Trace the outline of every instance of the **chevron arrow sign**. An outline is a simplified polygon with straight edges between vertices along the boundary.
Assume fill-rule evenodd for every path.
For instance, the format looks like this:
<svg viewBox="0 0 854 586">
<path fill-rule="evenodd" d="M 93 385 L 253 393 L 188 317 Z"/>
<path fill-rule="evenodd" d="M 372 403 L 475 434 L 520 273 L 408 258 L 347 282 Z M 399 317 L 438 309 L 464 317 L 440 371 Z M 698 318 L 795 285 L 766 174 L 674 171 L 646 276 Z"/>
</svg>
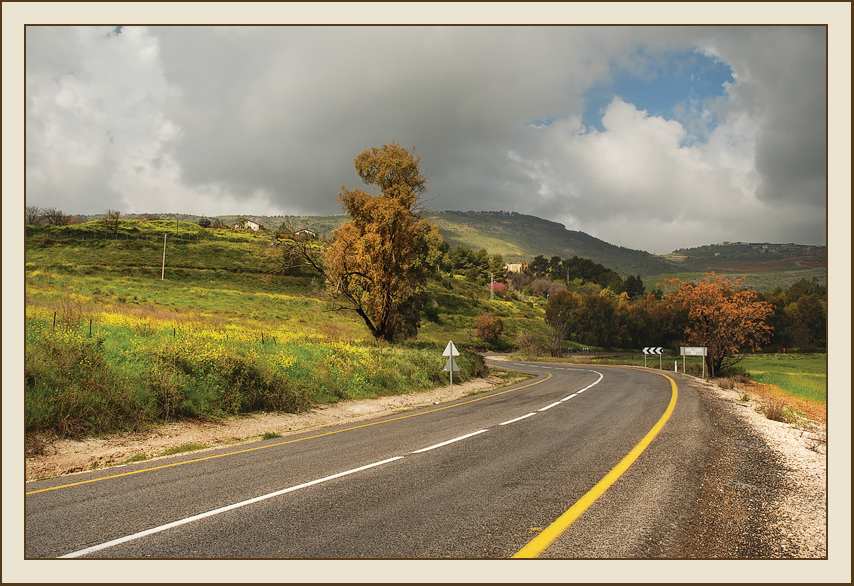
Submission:
<svg viewBox="0 0 854 586">
<path fill-rule="evenodd" d="M 643 353 L 646 354 L 655 354 L 659 355 L 663 354 L 663 348 L 661 347 L 644 347 L 643 349 Z"/>
</svg>

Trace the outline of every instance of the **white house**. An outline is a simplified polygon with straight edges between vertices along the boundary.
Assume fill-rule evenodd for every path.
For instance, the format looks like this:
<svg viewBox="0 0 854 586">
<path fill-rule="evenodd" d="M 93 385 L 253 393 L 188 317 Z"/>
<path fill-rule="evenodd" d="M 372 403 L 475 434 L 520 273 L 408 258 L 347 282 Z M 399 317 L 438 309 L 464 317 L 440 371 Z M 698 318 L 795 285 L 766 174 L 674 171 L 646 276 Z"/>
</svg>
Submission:
<svg viewBox="0 0 854 586">
<path fill-rule="evenodd" d="M 251 229 L 255 231 L 259 230 L 260 225 L 250 220 L 246 220 L 241 223 L 234 224 L 233 228 L 236 229 L 242 229 L 240 228 L 247 229 L 245 228 Z"/>
<path fill-rule="evenodd" d="M 295 234 L 296 237 L 302 239 L 312 239 L 317 237 L 316 232 L 306 228 L 297 231 Z"/>
</svg>

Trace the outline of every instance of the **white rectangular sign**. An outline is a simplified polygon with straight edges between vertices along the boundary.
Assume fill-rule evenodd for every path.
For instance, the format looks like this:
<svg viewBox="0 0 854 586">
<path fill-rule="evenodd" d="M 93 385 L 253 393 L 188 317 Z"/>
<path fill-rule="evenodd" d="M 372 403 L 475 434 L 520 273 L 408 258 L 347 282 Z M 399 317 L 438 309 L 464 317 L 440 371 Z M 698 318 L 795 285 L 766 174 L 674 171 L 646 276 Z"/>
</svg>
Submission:
<svg viewBox="0 0 854 586">
<path fill-rule="evenodd" d="M 680 354 L 684 356 L 707 356 L 707 347 L 680 347 Z"/>
</svg>

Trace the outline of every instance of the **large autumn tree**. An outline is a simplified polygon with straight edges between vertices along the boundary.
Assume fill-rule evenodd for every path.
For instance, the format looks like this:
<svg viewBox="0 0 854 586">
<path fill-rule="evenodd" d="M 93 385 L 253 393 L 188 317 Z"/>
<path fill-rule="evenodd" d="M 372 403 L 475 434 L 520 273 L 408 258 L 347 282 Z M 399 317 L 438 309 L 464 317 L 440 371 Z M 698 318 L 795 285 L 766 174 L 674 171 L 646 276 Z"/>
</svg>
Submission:
<svg viewBox="0 0 854 586">
<path fill-rule="evenodd" d="M 679 287 L 668 296 L 672 303 L 686 312 L 688 323 L 686 333 L 690 344 L 707 348 L 706 363 L 710 376 L 715 377 L 719 374 L 725 360 L 747 347 L 755 347 L 769 340 L 772 327 L 766 322 L 772 313 L 772 307 L 767 303 L 759 300 L 755 292 L 739 288 L 740 279 L 733 280 L 711 273 L 706 279 L 691 284 L 675 280 L 669 282 Z"/>
<path fill-rule="evenodd" d="M 321 273 L 334 300 L 344 302 L 340 307 L 358 313 L 375 339 L 392 341 L 415 336 L 420 322 L 420 314 L 426 300 L 424 285 L 429 269 L 437 265 L 441 257 L 439 246 L 442 240 L 437 227 L 420 218 L 419 197 L 426 189 L 426 178 L 421 174 L 416 153 L 393 143 L 379 148 L 372 148 L 361 153 L 354 161 L 356 171 L 364 183 L 374 187 L 373 193 L 341 186 L 338 199 L 351 219 L 336 230 L 324 254 L 320 254 L 315 244 L 294 237 L 286 258 L 303 261 Z"/>
</svg>

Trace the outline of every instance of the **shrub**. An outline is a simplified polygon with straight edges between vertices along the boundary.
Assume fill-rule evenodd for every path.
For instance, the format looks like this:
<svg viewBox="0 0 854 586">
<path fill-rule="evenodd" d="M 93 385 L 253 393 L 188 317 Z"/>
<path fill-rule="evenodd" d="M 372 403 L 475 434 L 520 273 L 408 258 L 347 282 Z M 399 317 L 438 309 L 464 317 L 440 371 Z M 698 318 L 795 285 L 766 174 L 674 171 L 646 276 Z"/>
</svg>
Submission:
<svg viewBox="0 0 854 586">
<path fill-rule="evenodd" d="M 492 290 L 495 294 L 503 297 L 508 290 L 507 285 L 501 282 L 497 282 L 493 281 L 491 285 L 492 285 Z M 487 289 L 489 289 L 489 285 L 487 285 Z"/>
<path fill-rule="evenodd" d="M 763 410 L 766 417 L 774 421 L 782 422 L 786 422 L 787 418 L 785 415 L 786 407 L 784 401 L 776 398 L 772 398 L 764 405 Z"/>
<path fill-rule="evenodd" d="M 423 310 L 423 314 L 425 318 L 429 321 L 437 324 L 440 322 L 439 315 L 439 310 L 438 306 L 428 303 Z"/>
<path fill-rule="evenodd" d="M 121 380 L 105 360 L 102 339 L 57 335 L 57 338 L 45 338 L 30 346 L 26 354 L 25 373 L 25 427 L 27 432 L 52 430 L 63 436 L 75 437 L 121 429 L 137 429 L 149 419 L 145 406 L 126 380 Z"/>
<path fill-rule="evenodd" d="M 491 344 L 496 342 L 503 328 L 503 321 L 501 317 L 490 312 L 477 318 L 476 323 L 476 336 L 486 343 Z"/>
<path fill-rule="evenodd" d="M 518 350 L 521 355 L 531 357 L 536 357 L 542 354 L 545 343 L 540 335 L 534 333 L 522 331 L 517 334 L 516 345 Z"/>
<path fill-rule="evenodd" d="M 549 297 L 566 288 L 563 285 L 544 278 L 538 278 L 531 285 L 532 294 L 541 297 Z"/>
</svg>

